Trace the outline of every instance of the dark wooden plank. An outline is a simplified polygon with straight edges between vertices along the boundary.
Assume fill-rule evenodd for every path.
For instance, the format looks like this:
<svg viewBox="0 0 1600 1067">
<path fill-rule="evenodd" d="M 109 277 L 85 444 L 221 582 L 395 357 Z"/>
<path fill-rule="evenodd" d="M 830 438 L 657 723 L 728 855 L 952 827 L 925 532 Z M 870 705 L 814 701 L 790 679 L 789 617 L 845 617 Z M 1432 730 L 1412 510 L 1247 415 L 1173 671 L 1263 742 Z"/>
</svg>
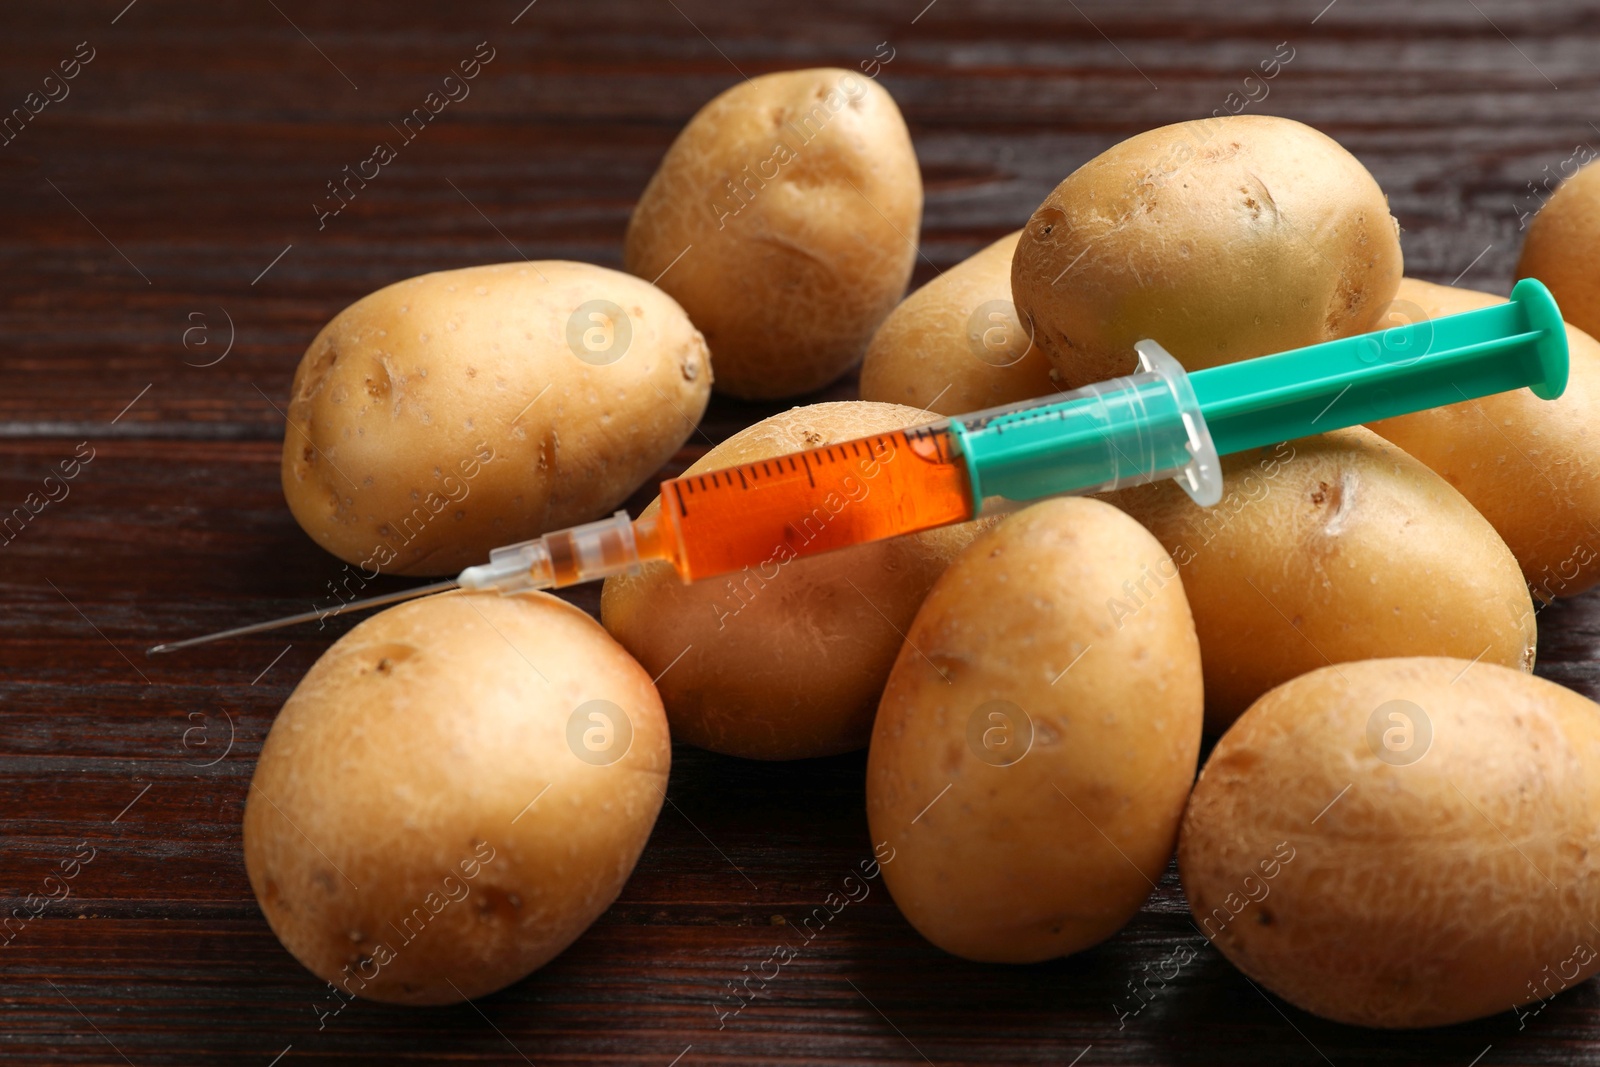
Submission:
<svg viewBox="0 0 1600 1067">
<path fill-rule="evenodd" d="M 324 603 L 342 568 L 297 530 L 278 492 L 279 405 L 300 352 L 331 314 L 380 285 L 424 271 L 530 255 L 616 264 L 630 206 L 682 121 L 743 74 L 826 63 L 854 68 L 887 41 L 896 54 L 881 76 L 910 121 L 928 192 L 918 283 L 1013 227 L 1069 170 L 1125 135 L 1212 111 L 1281 40 L 1297 50 L 1259 109 L 1311 121 L 1357 152 L 1391 195 L 1412 274 L 1503 289 L 1511 280 L 1529 184 L 1584 142 L 1600 145 L 1600 5 L 1576 1 L 1243 0 L 1239 3 L 971 0 L 716 4 L 708 0 L 550 0 L 455 4 L 239 5 L 113 0 L 92 6 L 12 5 L 0 36 L 0 107 L 11 107 L 83 39 L 98 50 L 64 100 L 47 108 L 0 157 L 0 517 L 85 441 L 96 451 L 63 498 L 0 537 L 0 911 L 18 906 L 81 840 L 97 849 L 68 898 L 31 920 L 0 953 L 0 1060 L 21 1064 L 409 1063 L 688 1064 L 1600 1063 L 1600 994 L 1590 982 L 1523 1020 L 1509 1014 L 1442 1031 L 1392 1035 L 1326 1024 L 1261 993 L 1196 938 L 1171 869 L 1135 923 L 1101 947 L 1067 960 L 1023 969 L 980 966 L 943 956 L 905 925 L 880 885 L 829 923 L 760 998 L 725 1020 L 730 984 L 759 968 L 802 917 L 870 850 L 862 808 L 862 756 L 767 767 L 678 747 L 668 806 L 622 899 L 571 950 L 532 978 L 473 1007 L 420 1011 L 356 1002 L 325 1021 L 326 991 L 281 949 L 260 918 L 244 876 L 237 831 L 249 774 L 272 717 L 297 679 L 350 620 L 147 660 L 146 644 Z M 322 231 L 310 206 L 320 190 L 482 39 L 498 51 L 472 90 Z M 1538 673 L 1600 698 L 1600 594 L 1544 609 Z M 668 473 L 775 407 L 718 401 Z M 1127 988 L 1179 947 L 1195 947 L 1195 960 L 1136 1016 Z M 853 396 L 848 378 L 823 395 Z M 594 589 L 571 598 L 594 612 Z"/>
<path fill-rule="evenodd" d="M 318 1030 L 319 985 L 277 946 L 254 909 L 236 839 L 251 764 L 275 711 L 301 672 L 350 620 L 150 660 L 139 653 L 152 640 L 297 608 L 340 568 L 310 545 L 278 503 L 276 446 L 265 442 L 103 442 L 67 497 L 0 552 L 11 611 L 0 621 L 5 743 L 0 755 L 0 903 L 13 908 L 82 840 L 99 850 L 65 902 L 28 924 L 10 946 L 0 992 L 9 1013 L 0 1044 L 16 1062 L 101 1062 L 107 1053 L 95 1027 L 136 1063 L 205 1063 L 222 1054 L 269 1057 L 287 1045 L 304 1062 L 433 1062 L 450 1054 L 489 1063 L 519 1061 L 469 1008 L 420 1013 L 358 1002 Z M 690 1044 L 704 1061 L 884 1063 L 972 1063 L 1066 1063 L 1091 1044 L 1104 1054 L 1082 1062 L 1276 1062 L 1318 1062 L 1313 1043 L 1337 1063 L 1379 1057 L 1464 1063 L 1491 1044 L 1530 1063 L 1576 1062 L 1573 1042 L 1600 1039 L 1600 1011 L 1592 985 L 1555 1001 L 1524 1031 L 1511 1015 L 1437 1033 L 1393 1036 L 1333 1026 L 1266 999 L 1196 938 L 1171 870 L 1139 919 L 1105 946 L 1068 961 L 1028 968 L 981 967 L 944 957 L 905 926 L 879 884 L 863 903 L 849 907 L 763 997 L 718 1028 L 730 983 L 759 968 L 789 931 L 772 920 L 806 915 L 870 849 L 861 808 L 861 756 L 767 767 L 678 747 L 672 799 L 621 902 L 570 952 L 534 978 L 484 1003 L 499 1028 L 537 1063 L 663 1063 Z M 1592 694 L 1600 595 L 1546 609 L 1543 672 Z M 1183 945 L 1198 956 L 1145 1011 L 1121 1019 L 1134 1005 L 1127 984 Z M 14 498 L 66 443 L 47 439 L 14 446 L 0 471 L 0 492 Z"/>
<path fill-rule="evenodd" d="M 0 277 L 8 388 L 0 398 L 0 433 L 108 421 L 148 384 L 154 387 L 119 423 L 120 433 L 273 436 L 282 428 L 275 411 L 300 353 L 321 324 L 352 300 L 386 283 L 429 270 L 528 256 L 577 258 L 616 266 L 627 212 L 678 126 L 704 101 L 745 74 L 814 63 L 857 67 L 887 40 L 896 56 L 880 75 L 910 120 L 929 189 L 921 280 L 1017 225 L 1066 172 L 1121 137 L 1156 124 L 1210 114 L 1283 39 L 1297 50 L 1258 108 L 1306 120 L 1345 140 L 1390 191 L 1414 273 L 1447 281 L 1476 260 L 1471 280 L 1504 288 L 1513 266 L 1525 186 L 1597 134 L 1600 81 L 1592 66 L 1592 7 L 1575 3 L 1338 3 L 1312 24 L 1321 4 L 1256 2 L 1226 16 L 1174 1 L 1150 6 L 941 2 L 916 22 L 896 5 L 825 4 L 801 14 L 774 0 L 730 9 L 706 3 L 544 3 L 511 25 L 503 6 L 342 5 L 338 13 L 291 11 L 327 61 L 270 8 L 233 11 L 194 3 L 136 6 L 119 21 L 33 14 L 8 27 L 4 99 L 19 99 L 83 38 L 98 50 L 71 90 L 0 151 Z M 311 206 L 343 166 L 361 158 L 480 39 L 497 49 L 468 98 L 453 106 L 322 231 Z M 184 367 L 216 358 L 230 335 L 236 348 L 215 368 Z M 715 412 L 711 428 L 731 431 L 737 420 Z"/>
</svg>

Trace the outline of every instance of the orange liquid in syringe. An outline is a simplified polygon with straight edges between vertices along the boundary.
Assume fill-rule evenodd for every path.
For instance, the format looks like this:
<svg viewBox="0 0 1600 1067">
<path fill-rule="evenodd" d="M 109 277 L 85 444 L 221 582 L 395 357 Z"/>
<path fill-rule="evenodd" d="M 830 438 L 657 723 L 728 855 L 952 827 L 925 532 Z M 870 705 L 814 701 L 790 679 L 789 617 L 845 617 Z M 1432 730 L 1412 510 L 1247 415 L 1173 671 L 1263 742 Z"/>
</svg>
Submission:
<svg viewBox="0 0 1600 1067">
<path fill-rule="evenodd" d="M 922 428 L 880 434 L 771 459 L 674 479 L 661 485 L 661 548 L 686 581 L 754 568 L 770 579 L 774 568 L 791 559 L 962 521 L 974 515 L 964 467 L 952 451 L 948 431 Z"/>
</svg>

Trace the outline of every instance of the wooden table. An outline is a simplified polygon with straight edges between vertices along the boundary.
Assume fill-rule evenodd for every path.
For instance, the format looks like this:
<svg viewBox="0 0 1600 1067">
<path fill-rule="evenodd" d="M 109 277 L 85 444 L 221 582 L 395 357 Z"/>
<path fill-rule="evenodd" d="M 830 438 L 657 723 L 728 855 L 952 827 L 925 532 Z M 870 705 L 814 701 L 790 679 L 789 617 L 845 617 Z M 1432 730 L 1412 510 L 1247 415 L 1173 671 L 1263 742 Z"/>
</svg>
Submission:
<svg viewBox="0 0 1600 1067">
<path fill-rule="evenodd" d="M 325 988 L 282 950 L 257 911 L 242 864 L 238 827 L 253 762 L 276 709 L 345 621 L 147 660 L 149 643 L 308 607 L 339 569 L 292 522 L 277 487 L 281 409 L 297 359 L 318 327 L 352 300 L 391 281 L 431 270 L 519 258 L 569 258 L 616 266 L 628 211 L 671 138 L 696 107 L 744 75 L 808 65 L 859 66 L 893 52 L 878 74 L 909 120 L 928 186 L 919 283 L 1017 225 L 1073 167 L 1130 133 L 1218 109 L 1284 41 L 1295 55 L 1250 109 L 1299 117 L 1338 138 L 1365 162 L 1392 197 L 1411 274 L 1505 290 L 1534 183 L 1600 134 L 1600 7 L 1568 0 L 1235 0 L 1231 3 L 1020 0 L 755 0 L 558 0 L 444 3 L 107 1 L 13 6 L 0 16 L 0 109 L 18 106 L 62 60 L 93 53 L 68 88 L 0 147 L 1 517 L 25 502 L 60 460 L 92 451 L 92 461 L 1 543 L 0 902 L 10 912 L 84 841 L 95 856 L 58 900 L 0 948 L 0 1060 L 7 1064 L 432 1063 L 693 1064 L 1519 1063 L 1600 1063 L 1600 997 L 1589 983 L 1523 1020 L 1508 1014 L 1443 1031 L 1388 1035 L 1323 1023 L 1257 990 L 1208 946 L 1144 1011 L 1130 1016 L 1129 984 L 1193 933 L 1172 871 L 1133 924 L 1099 949 L 1047 965 L 1004 969 L 949 959 L 914 935 L 881 888 L 837 916 L 759 1000 L 727 1020 L 728 984 L 761 965 L 785 934 L 775 924 L 816 907 L 868 851 L 861 755 L 770 767 L 678 748 L 667 807 L 623 897 L 574 947 L 533 977 L 477 1004 L 418 1011 L 355 1001 L 331 1017 Z M 472 89 L 321 230 L 312 204 L 481 40 L 496 54 Z M 1600 597 L 1582 597 L 1541 614 L 1541 673 L 1597 697 Z M 716 401 L 704 429 L 715 440 L 776 409 Z"/>
</svg>

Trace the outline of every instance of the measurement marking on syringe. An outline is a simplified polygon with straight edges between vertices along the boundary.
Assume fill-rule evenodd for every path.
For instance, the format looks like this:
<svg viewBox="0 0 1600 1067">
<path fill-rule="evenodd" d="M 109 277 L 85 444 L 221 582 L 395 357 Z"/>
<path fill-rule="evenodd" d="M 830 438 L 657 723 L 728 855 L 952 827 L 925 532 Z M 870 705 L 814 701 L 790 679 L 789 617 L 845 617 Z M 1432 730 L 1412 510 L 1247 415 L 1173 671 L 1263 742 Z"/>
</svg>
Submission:
<svg viewBox="0 0 1600 1067">
<path fill-rule="evenodd" d="M 743 468 L 735 468 L 736 473 L 738 473 L 741 485 L 741 488 L 748 489 L 749 485 L 746 481 Z"/>
<path fill-rule="evenodd" d="M 682 483 L 675 479 L 672 483 L 678 504 L 680 515 L 687 516 L 687 508 L 683 498 L 681 487 Z"/>
<path fill-rule="evenodd" d="M 807 453 L 801 453 L 801 462 L 805 469 L 809 484 L 814 488 L 816 484 L 809 463 L 809 457 Z"/>
</svg>

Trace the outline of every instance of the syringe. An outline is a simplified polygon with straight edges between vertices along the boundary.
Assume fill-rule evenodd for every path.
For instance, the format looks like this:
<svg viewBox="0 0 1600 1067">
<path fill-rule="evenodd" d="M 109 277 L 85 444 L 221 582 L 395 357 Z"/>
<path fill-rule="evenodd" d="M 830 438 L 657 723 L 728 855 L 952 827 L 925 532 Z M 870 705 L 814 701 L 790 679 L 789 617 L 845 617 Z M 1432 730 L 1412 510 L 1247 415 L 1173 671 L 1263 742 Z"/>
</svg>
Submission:
<svg viewBox="0 0 1600 1067">
<path fill-rule="evenodd" d="M 154 647 L 151 654 L 285 626 L 456 588 L 514 593 L 573 585 L 636 570 L 646 561 L 668 561 L 687 582 L 969 520 L 998 507 L 1056 495 L 1093 493 L 1172 477 L 1201 506 L 1215 505 L 1223 494 L 1220 455 L 1525 387 L 1547 400 L 1564 391 L 1568 374 L 1566 331 L 1557 305 L 1541 282 L 1525 278 L 1504 304 L 1189 373 L 1154 341 L 1139 342 L 1137 373 L 1075 390 L 742 465 L 680 477 L 661 483 L 658 511 L 631 521 L 625 513 L 492 550 L 489 563 L 464 569 L 457 579 Z"/>
</svg>

